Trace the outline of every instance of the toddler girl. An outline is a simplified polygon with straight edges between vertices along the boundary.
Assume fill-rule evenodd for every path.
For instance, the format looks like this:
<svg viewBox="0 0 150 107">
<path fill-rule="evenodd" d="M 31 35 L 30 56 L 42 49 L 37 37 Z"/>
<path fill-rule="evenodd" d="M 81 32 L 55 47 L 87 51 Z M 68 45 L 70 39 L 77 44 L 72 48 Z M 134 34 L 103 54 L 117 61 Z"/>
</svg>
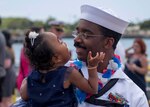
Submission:
<svg viewBox="0 0 150 107">
<path fill-rule="evenodd" d="M 78 70 L 72 67 L 68 67 L 64 66 L 69 60 L 71 56 L 70 55 L 69 51 L 66 44 L 63 41 L 59 40 L 55 34 L 48 32 L 44 32 L 39 34 L 34 32 L 28 32 L 25 39 L 25 52 L 30 61 L 30 62 L 34 69 L 31 73 L 23 82 L 20 90 L 22 99 L 28 102 L 28 106 L 37 107 L 77 107 L 77 102 L 76 97 L 74 93 L 75 86 L 89 94 L 96 94 L 98 91 L 98 81 L 97 70 L 97 66 L 99 62 L 103 61 L 105 54 L 102 52 L 98 52 L 96 56 L 92 57 L 92 53 L 90 52 L 89 51 L 88 60 L 88 68 L 89 78 L 88 80 L 83 77 Z"/>
</svg>

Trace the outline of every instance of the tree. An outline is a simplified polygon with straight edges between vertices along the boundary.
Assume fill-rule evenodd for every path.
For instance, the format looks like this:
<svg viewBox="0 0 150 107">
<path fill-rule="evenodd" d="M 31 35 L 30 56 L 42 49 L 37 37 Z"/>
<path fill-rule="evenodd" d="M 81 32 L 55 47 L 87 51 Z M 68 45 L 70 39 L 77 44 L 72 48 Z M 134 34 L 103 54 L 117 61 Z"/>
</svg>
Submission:
<svg viewBox="0 0 150 107">
<path fill-rule="evenodd" d="M 26 18 L 3 18 L 2 21 L 2 28 L 5 29 L 24 29 L 28 28 L 33 25 L 33 22 Z"/>
<path fill-rule="evenodd" d="M 141 23 L 140 24 L 141 29 L 146 29 L 144 30 L 150 29 L 150 20 L 147 20 Z"/>
<path fill-rule="evenodd" d="M 74 31 L 78 23 L 78 21 L 74 22 L 76 23 L 70 24 L 65 24 L 65 32 L 67 37 L 72 35 L 72 31 Z"/>
<path fill-rule="evenodd" d="M 44 28 L 45 26 L 45 30 L 46 29 L 50 28 L 49 27 L 48 23 L 51 21 L 56 20 L 54 17 L 50 17 L 46 20 L 45 24 Z"/>
<path fill-rule="evenodd" d="M 33 25 L 32 26 L 40 27 L 44 27 L 44 23 L 41 21 L 33 21 Z"/>
</svg>

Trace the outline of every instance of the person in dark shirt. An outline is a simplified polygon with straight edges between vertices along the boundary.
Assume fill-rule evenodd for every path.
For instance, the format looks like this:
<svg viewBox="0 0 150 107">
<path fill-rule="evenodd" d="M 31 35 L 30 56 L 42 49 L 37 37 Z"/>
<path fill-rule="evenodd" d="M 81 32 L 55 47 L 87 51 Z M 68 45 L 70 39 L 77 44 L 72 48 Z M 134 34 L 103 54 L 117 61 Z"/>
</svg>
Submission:
<svg viewBox="0 0 150 107">
<path fill-rule="evenodd" d="M 133 46 L 128 48 L 125 52 L 126 52 L 126 56 L 128 60 L 125 67 L 125 73 L 140 87 L 145 93 L 146 95 L 146 85 L 145 76 L 148 71 L 147 69 L 148 67 L 148 63 L 146 55 L 146 45 L 142 39 L 140 38 L 138 38 L 134 40 Z M 133 54 L 131 51 L 129 50 L 133 50 Z"/>
</svg>

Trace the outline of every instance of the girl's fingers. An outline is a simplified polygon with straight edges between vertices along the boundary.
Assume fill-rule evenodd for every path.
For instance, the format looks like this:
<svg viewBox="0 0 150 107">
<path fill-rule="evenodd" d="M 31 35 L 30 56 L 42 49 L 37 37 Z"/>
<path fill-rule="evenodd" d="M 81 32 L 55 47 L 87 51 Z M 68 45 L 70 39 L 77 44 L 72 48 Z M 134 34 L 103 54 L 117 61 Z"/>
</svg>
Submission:
<svg viewBox="0 0 150 107">
<path fill-rule="evenodd" d="M 100 62 L 103 62 L 104 56 L 105 58 L 105 53 L 101 52 L 100 53 L 99 58 Z"/>
<path fill-rule="evenodd" d="M 99 58 L 99 54 L 100 55 L 97 51 L 95 58 L 94 56 L 93 59 Z"/>
<path fill-rule="evenodd" d="M 95 58 L 99 57 L 99 53 L 97 51 Z"/>
<path fill-rule="evenodd" d="M 92 54 L 91 51 L 89 51 L 88 56 L 88 60 L 90 60 L 92 55 L 90 54 Z"/>
<path fill-rule="evenodd" d="M 102 53 L 102 59 L 104 59 L 105 55 L 106 54 L 102 52 L 101 55 Z"/>
<path fill-rule="evenodd" d="M 97 60 L 99 62 L 103 62 L 104 56 L 105 58 L 105 53 L 103 52 L 97 52 L 95 56 L 93 58 L 92 56 L 92 52 L 90 50 L 88 54 L 88 59 L 91 60 L 95 60 L 96 61 Z"/>
</svg>

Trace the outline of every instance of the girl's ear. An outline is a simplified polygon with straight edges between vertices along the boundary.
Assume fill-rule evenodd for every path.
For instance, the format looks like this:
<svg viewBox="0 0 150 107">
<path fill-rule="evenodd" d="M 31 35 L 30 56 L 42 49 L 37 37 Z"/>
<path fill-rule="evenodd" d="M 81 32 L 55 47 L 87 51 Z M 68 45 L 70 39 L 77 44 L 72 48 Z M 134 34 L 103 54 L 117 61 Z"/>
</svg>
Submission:
<svg viewBox="0 0 150 107">
<path fill-rule="evenodd" d="M 61 63 L 62 61 L 60 55 L 56 54 L 54 54 L 56 55 L 52 57 L 52 60 L 55 64 L 56 65 Z"/>
<path fill-rule="evenodd" d="M 110 37 L 107 37 L 105 40 L 105 48 L 108 49 L 112 47 L 114 43 L 114 38 Z"/>
</svg>

